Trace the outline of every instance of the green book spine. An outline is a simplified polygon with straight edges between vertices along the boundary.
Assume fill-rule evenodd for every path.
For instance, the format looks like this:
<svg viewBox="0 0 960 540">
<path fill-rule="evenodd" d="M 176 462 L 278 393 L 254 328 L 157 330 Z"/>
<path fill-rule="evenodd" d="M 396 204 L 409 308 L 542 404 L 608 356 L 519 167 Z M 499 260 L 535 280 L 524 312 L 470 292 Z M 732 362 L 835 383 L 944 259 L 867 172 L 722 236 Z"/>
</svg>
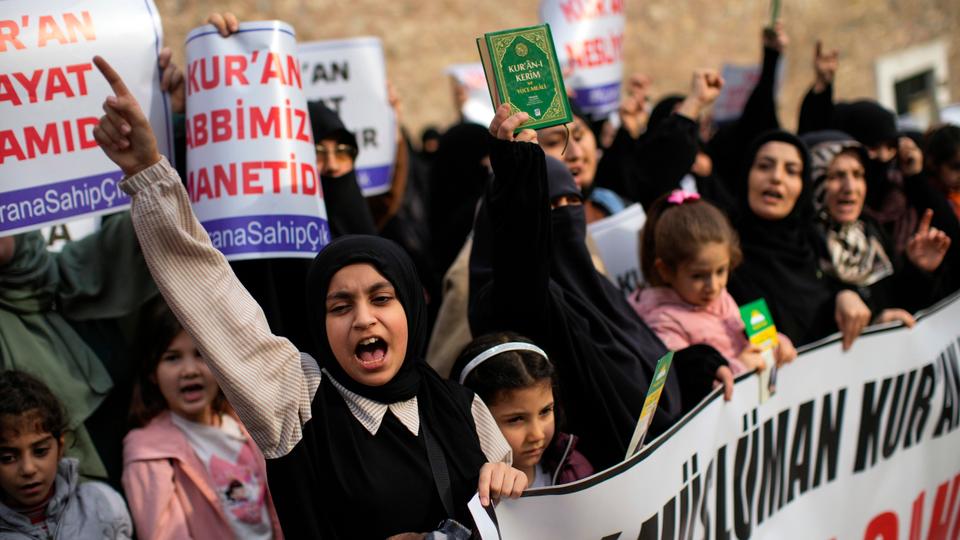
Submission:
<svg viewBox="0 0 960 540">
<path fill-rule="evenodd" d="M 484 39 L 490 62 L 483 62 L 485 70 L 492 70 L 493 77 L 488 76 L 494 83 L 491 93 L 496 92 L 500 102 L 509 104 L 513 113 L 525 112 L 531 117 L 520 128 L 539 129 L 571 122 L 572 116 L 549 24 L 514 29 L 484 34 Z M 498 102 L 493 99 L 495 108 Z"/>
</svg>

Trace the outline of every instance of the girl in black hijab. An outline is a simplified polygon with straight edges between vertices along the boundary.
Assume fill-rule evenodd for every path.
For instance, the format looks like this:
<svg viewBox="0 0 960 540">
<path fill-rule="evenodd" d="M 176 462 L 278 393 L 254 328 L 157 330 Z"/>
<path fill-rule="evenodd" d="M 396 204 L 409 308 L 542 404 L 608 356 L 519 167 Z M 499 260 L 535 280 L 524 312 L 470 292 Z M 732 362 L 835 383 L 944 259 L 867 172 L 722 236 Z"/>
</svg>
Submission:
<svg viewBox="0 0 960 540">
<path fill-rule="evenodd" d="M 819 270 L 816 247 L 817 235 L 814 225 L 813 188 L 810 179 L 809 155 L 804 145 L 797 137 L 784 131 L 774 130 L 762 134 L 751 143 L 741 182 L 737 184 L 739 205 L 734 219 L 741 241 L 744 262 L 731 274 L 727 289 L 740 305 L 762 297 L 766 300 L 778 330 L 787 335 L 798 346 L 814 341 L 840 329 L 843 335 L 843 348 L 847 349 L 871 319 L 871 312 L 854 291 L 847 290 Z"/>
<path fill-rule="evenodd" d="M 151 272 L 169 306 L 197 344 L 226 395 L 268 461 L 268 478 L 285 536 L 292 538 L 382 538 L 401 533 L 433 530 L 443 518 L 467 519 L 466 503 L 477 488 L 485 505 L 491 497 L 518 496 L 526 486 L 525 474 L 509 467 L 510 451 L 488 409 L 467 390 L 441 379 L 419 360 L 425 336 L 424 307 L 420 284 L 409 257 L 394 243 L 371 236 L 350 236 L 334 241 L 319 254 L 310 269 L 307 296 L 316 357 L 299 352 L 287 339 L 272 335 L 261 310 L 241 286 L 192 213 L 189 200 L 177 174 L 159 154 L 149 123 L 115 71 L 98 56 L 94 61 L 118 94 L 103 105 L 109 111 L 94 131 L 98 144 L 127 176 L 121 186 L 133 197 L 132 217 Z"/>
<path fill-rule="evenodd" d="M 490 129 L 500 138 L 491 141 L 491 161 L 496 177 L 486 195 L 476 226 L 471 260 L 470 321 L 473 335 L 496 331 L 520 332 L 541 345 L 555 362 L 560 389 L 571 430 L 582 436 L 581 450 L 599 470 L 623 460 L 658 359 L 668 350 L 635 313 L 620 290 L 596 270 L 585 245 L 586 225 L 581 196 L 568 169 L 560 161 L 546 159 L 539 145 L 513 142 L 513 131 L 524 118 L 523 114 L 510 116 L 508 108 L 500 107 Z M 651 430 L 658 433 L 669 427 L 687 406 L 695 403 L 710 390 L 715 372 L 727 363 L 708 345 L 688 349 L 674 357 L 678 373 L 668 377 Z M 699 394 L 687 393 L 681 398 L 681 383 L 699 387 Z M 516 140 L 534 142 L 537 134 L 525 129 Z M 683 373 L 688 364 L 703 373 Z"/>
</svg>

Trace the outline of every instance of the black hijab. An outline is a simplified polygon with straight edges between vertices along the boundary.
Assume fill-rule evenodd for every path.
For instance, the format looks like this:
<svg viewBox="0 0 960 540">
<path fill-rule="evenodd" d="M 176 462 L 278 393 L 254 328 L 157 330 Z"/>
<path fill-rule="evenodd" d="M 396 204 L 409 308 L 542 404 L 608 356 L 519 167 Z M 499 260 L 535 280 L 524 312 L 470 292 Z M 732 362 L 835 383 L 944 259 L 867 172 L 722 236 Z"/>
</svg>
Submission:
<svg viewBox="0 0 960 540">
<path fill-rule="evenodd" d="M 307 293 L 310 323 L 314 330 L 314 349 L 319 365 L 330 373 L 341 385 L 362 396 L 384 403 L 389 403 L 410 399 L 416 395 L 421 383 L 421 368 L 429 369 L 421 359 L 426 340 L 426 310 L 421 286 L 413 263 L 407 254 L 394 242 L 374 236 L 349 235 L 334 240 L 322 250 L 314 260 L 307 277 Z M 388 383 L 377 387 L 366 386 L 351 379 L 338 363 L 331 350 L 326 332 L 326 298 L 330 282 L 335 273 L 346 266 L 365 263 L 371 265 L 394 286 L 398 299 L 407 315 L 408 337 L 404 360 L 398 372 Z"/>
<path fill-rule="evenodd" d="M 357 181 L 356 169 L 338 177 L 320 176 L 328 222 L 332 236 L 336 237 L 348 234 L 378 234 L 366 200 L 363 196 Z M 318 144 L 323 139 L 333 138 L 338 143 L 358 148 L 355 135 L 348 131 L 338 115 L 319 101 L 312 101 L 307 104 L 315 140 Z"/>
<path fill-rule="evenodd" d="M 750 144 L 742 170 L 741 179 L 737 184 L 738 211 L 733 222 L 740 236 L 744 262 L 732 273 L 728 289 L 737 301 L 741 304 L 763 297 L 767 302 L 777 328 L 798 345 L 812 341 L 836 329 L 832 315 L 834 289 L 821 277 L 816 252 L 813 198 L 809 153 L 798 137 L 781 130 L 773 130 L 760 135 Z M 748 204 L 748 186 L 750 170 L 757 154 L 764 145 L 771 142 L 783 142 L 796 148 L 803 163 L 802 189 L 792 210 L 786 217 L 775 221 L 765 220 L 755 215 Z"/>
<path fill-rule="evenodd" d="M 446 517 L 468 518 L 466 503 L 475 492 L 480 468 L 485 461 L 470 408 L 474 395 L 462 386 L 441 379 L 421 358 L 426 338 L 426 312 L 421 285 L 409 256 L 396 243 L 374 236 L 350 235 L 333 240 L 314 260 L 307 282 L 308 317 L 314 330 L 314 355 L 326 372 L 312 401 L 312 419 L 303 425 L 303 438 L 288 455 L 267 461 L 271 490 L 287 538 L 381 538 L 402 532 L 431 530 Z M 343 267 L 354 264 L 370 264 L 395 287 L 397 298 L 406 313 L 408 333 L 407 350 L 399 371 L 389 382 L 376 388 L 355 382 L 340 367 L 330 347 L 326 333 L 325 299 L 331 278 Z M 386 404 L 416 397 L 421 420 L 419 434 L 414 438 L 393 414 L 386 414 L 374 436 L 355 419 L 347 403 L 330 382 L 331 378 L 356 394 Z M 435 440 L 445 459 L 455 517 L 447 513 L 435 483 L 425 441 L 426 432 Z"/>
</svg>

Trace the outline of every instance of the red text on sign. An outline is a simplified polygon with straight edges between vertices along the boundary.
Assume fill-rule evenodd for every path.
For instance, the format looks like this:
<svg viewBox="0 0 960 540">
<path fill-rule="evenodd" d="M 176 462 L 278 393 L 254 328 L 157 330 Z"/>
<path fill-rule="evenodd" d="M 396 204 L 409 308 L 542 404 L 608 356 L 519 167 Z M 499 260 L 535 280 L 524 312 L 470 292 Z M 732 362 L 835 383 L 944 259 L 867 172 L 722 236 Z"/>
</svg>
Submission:
<svg viewBox="0 0 960 540">
<path fill-rule="evenodd" d="M 565 47 L 569 64 L 575 69 L 589 68 L 614 64 L 622 59 L 622 34 L 612 34 L 606 37 L 599 37 L 578 42 L 567 43 Z"/>
<path fill-rule="evenodd" d="M 212 90 L 222 86 L 248 86 L 251 79 L 262 85 L 279 83 L 281 85 L 302 88 L 301 69 L 295 57 L 291 55 L 281 56 L 278 52 L 266 51 L 261 55 L 261 51 L 255 51 L 248 57 L 241 54 L 204 57 L 192 61 L 188 66 L 188 81 L 187 90 L 190 95 L 206 90 Z M 260 59 L 263 59 L 263 65 L 258 74 L 254 73 L 248 74 Z"/>
<path fill-rule="evenodd" d="M 89 149 L 96 148 L 97 144 L 92 135 L 93 128 L 98 124 L 98 117 L 83 117 L 73 120 L 66 120 L 48 123 L 41 127 L 31 126 L 26 126 L 18 130 L 8 129 L 0 130 L 0 164 L 11 158 L 18 161 L 22 161 L 40 156 L 55 155 Z"/>
<path fill-rule="evenodd" d="M 16 107 L 26 102 L 33 103 L 40 101 L 51 101 L 59 95 L 68 98 L 87 95 L 86 73 L 92 70 L 92 65 L 88 63 L 42 69 L 37 69 L 30 73 L 14 73 L 8 74 L 0 73 L 0 106 L 5 102 L 9 102 Z"/>
</svg>

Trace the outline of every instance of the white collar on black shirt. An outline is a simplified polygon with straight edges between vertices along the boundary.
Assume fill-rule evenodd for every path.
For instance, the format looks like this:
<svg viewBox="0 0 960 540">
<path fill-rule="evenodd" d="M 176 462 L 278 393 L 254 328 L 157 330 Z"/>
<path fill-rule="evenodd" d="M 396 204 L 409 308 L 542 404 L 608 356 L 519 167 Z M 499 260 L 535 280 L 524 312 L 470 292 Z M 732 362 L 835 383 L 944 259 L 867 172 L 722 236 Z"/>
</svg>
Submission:
<svg viewBox="0 0 960 540">
<path fill-rule="evenodd" d="M 368 399 L 349 390 L 343 386 L 324 369 L 322 374 L 327 377 L 344 399 L 349 409 L 353 415 L 372 435 L 376 435 L 388 409 L 414 436 L 418 436 L 420 422 L 418 404 L 416 396 L 408 400 L 387 404 Z"/>
</svg>

